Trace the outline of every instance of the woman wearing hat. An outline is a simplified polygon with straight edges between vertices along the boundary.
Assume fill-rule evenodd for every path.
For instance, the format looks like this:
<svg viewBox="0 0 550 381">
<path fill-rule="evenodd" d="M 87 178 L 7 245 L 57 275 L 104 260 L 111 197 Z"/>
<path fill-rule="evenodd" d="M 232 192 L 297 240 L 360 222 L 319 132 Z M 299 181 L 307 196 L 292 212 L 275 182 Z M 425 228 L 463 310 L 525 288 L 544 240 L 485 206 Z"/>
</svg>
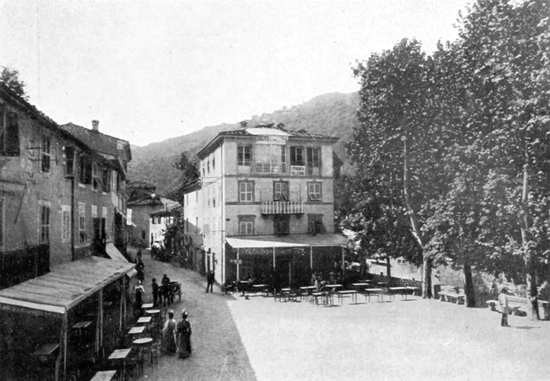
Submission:
<svg viewBox="0 0 550 381">
<path fill-rule="evenodd" d="M 168 313 L 168 318 L 163 328 L 162 332 L 162 336 L 163 350 L 167 353 L 172 354 L 176 352 L 176 322 L 174 318 L 174 313 L 171 309 Z"/>
<path fill-rule="evenodd" d="M 185 359 L 191 355 L 191 343 L 190 339 L 192 331 L 190 323 L 187 319 L 188 315 L 184 309 L 182 312 L 182 319 L 177 323 L 176 332 L 178 341 L 178 353 L 180 358 Z"/>
</svg>

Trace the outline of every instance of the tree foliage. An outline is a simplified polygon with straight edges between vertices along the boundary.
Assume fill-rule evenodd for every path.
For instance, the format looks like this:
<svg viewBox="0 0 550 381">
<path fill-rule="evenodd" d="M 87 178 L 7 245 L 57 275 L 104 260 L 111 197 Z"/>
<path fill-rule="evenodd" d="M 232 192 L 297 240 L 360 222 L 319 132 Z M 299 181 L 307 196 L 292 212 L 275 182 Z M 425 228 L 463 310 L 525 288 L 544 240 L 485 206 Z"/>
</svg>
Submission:
<svg viewBox="0 0 550 381">
<path fill-rule="evenodd" d="M 385 249 L 388 240 L 399 241 L 394 235 L 406 240 L 412 235 L 416 247 L 425 260 L 449 263 L 464 270 L 467 283 L 471 266 L 488 271 L 505 271 L 516 278 L 535 273 L 540 264 L 548 260 L 550 249 L 550 36 L 550 3 L 546 0 L 527 0 L 519 4 L 506 0 L 478 0 L 460 21 L 458 39 L 452 43 L 440 44 L 432 55 L 425 55 L 416 41 L 403 40 L 389 51 L 373 55 L 354 69 L 361 83 L 360 126 L 354 130 L 354 138 L 347 151 L 358 170 L 350 196 L 356 203 L 345 221 L 357 221 L 356 215 L 361 215 L 361 222 L 354 225 L 379 249 Z M 387 236 L 378 241 L 371 238 L 380 236 L 375 227 L 384 226 Z M 403 255 L 402 249 L 384 251 L 390 255 Z M 395 221 L 382 226 L 380 221 Z M 408 221 L 408 229 L 399 229 Z"/>
<path fill-rule="evenodd" d="M 19 79 L 19 73 L 17 70 L 8 68 L 9 67 L 4 67 L 0 73 L 0 82 L 11 90 L 16 94 L 21 97 L 25 99 L 27 98 L 25 91 L 25 83 Z"/>
</svg>

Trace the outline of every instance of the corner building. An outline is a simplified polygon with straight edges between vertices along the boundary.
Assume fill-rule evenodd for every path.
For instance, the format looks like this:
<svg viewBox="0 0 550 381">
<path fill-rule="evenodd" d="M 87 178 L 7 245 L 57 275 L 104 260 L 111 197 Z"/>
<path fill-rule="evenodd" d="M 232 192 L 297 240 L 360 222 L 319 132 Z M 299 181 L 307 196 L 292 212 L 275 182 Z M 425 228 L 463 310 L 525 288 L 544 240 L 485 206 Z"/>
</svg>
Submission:
<svg viewBox="0 0 550 381">
<path fill-rule="evenodd" d="M 183 195 L 185 231 L 191 241 L 195 240 L 194 250 L 203 251 L 205 270 L 214 269 L 217 282 L 236 281 L 251 277 L 261 282 L 271 282 L 276 276 L 281 284 L 295 286 L 310 282 L 312 272 L 327 273 L 341 264 L 342 247 L 345 243 L 344 237 L 334 233 L 334 205 L 333 188 L 335 168 L 333 146 L 337 138 L 277 127 L 270 124 L 220 133 L 198 152 L 200 163 L 200 185 Z"/>
</svg>

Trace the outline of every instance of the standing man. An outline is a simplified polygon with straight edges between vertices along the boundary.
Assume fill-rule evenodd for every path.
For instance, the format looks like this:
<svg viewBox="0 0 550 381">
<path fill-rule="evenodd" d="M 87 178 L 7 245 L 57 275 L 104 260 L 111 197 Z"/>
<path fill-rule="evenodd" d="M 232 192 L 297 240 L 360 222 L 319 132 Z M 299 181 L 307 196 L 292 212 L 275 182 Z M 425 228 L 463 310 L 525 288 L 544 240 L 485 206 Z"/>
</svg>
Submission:
<svg viewBox="0 0 550 381">
<path fill-rule="evenodd" d="M 207 280 L 206 293 L 208 293 L 210 288 L 210 292 L 213 293 L 213 285 L 215 281 L 215 275 L 213 271 L 211 270 L 209 270 L 207 274 Z"/>
<path fill-rule="evenodd" d="M 153 278 L 152 281 L 152 285 L 153 303 L 155 307 L 157 307 L 159 302 L 159 286 L 156 280 L 156 278 Z"/>
<path fill-rule="evenodd" d="M 502 288 L 498 297 L 498 299 L 501 309 L 501 326 L 504 327 L 508 327 L 510 326 L 508 321 L 509 307 L 509 303 L 508 298 L 509 292 L 507 287 L 502 287 Z"/>
</svg>

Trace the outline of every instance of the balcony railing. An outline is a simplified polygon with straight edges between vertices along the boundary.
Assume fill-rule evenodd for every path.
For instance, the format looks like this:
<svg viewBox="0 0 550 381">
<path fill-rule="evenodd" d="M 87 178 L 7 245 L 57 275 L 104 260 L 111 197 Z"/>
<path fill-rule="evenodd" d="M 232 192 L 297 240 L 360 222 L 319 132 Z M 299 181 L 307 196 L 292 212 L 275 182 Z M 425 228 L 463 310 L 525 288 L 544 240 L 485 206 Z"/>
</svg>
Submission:
<svg viewBox="0 0 550 381">
<path fill-rule="evenodd" d="M 265 215 L 286 214 L 303 214 L 304 212 L 303 201 L 263 201 L 261 205 L 261 213 Z"/>
<path fill-rule="evenodd" d="M 241 173 L 263 175 L 280 175 L 284 174 L 294 176 L 320 176 L 320 168 L 304 165 L 290 165 L 286 163 L 276 162 L 275 163 L 267 162 L 254 161 L 247 165 L 239 165 L 239 172 Z"/>
</svg>

